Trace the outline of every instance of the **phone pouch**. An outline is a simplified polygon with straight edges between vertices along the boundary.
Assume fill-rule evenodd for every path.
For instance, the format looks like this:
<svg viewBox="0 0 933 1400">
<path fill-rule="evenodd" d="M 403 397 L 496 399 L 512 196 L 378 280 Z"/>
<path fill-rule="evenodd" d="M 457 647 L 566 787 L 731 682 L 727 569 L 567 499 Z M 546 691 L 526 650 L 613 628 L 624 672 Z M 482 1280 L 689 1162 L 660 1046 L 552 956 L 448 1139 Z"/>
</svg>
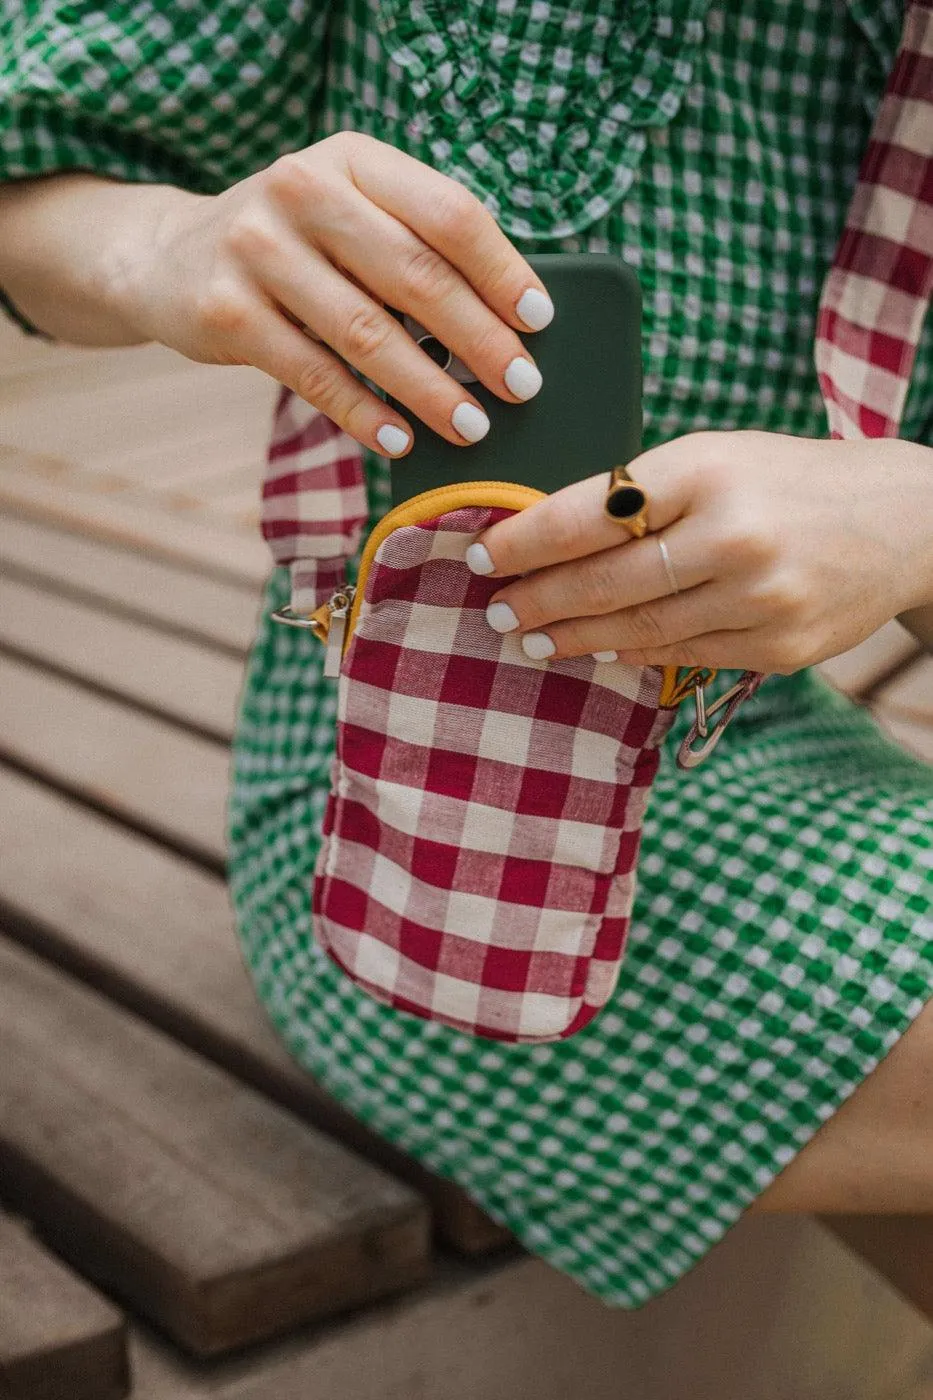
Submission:
<svg viewBox="0 0 933 1400">
<path fill-rule="evenodd" d="M 374 529 L 362 554 L 355 591 L 339 583 L 329 602 L 311 611 L 335 579 L 335 559 L 326 556 L 318 581 L 307 558 L 292 570 L 302 592 L 303 616 L 293 603 L 281 620 L 311 626 L 327 647 L 327 669 L 339 680 L 336 752 L 313 893 L 314 933 L 331 958 L 370 995 L 394 1007 L 475 1034 L 510 1041 L 548 1041 L 574 1034 L 604 1006 L 618 979 L 632 905 L 641 828 L 660 748 L 681 700 L 710 676 L 577 658 L 552 662 L 526 658 L 517 634 L 498 635 L 485 621 L 486 606 L 505 580 L 474 576 L 464 561 L 467 548 L 488 525 L 539 500 L 539 491 L 508 483 L 475 482 L 426 492 L 391 511 Z M 331 521 L 349 544 L 361 520 L 359 498 Z M 758 685 L 758 676 L 748 674 L 727 701 L 726 715 Z M 688 743 L 681 755 L 689 767 L 696 756 Z"/>
</svg>

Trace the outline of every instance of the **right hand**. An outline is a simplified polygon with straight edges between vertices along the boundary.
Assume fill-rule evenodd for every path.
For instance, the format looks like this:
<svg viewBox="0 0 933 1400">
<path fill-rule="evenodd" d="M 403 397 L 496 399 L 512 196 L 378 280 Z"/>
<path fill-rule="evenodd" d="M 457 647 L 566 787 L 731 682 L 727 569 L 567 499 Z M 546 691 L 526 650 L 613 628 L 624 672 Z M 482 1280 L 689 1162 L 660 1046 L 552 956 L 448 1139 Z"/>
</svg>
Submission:
<svg viewBox="0 0 933 1400">
<path fill-rule="evenodd" d="M 383 304 L 408 313 L 462 360 L 486 387 L 507 402 L 521 402 L 537 391 L 536 370 L 517 332 L 543 328 L 553 309 L 541 282 L 479 201 L 459 183 L 384 143 L 358 133 L 339 133 L 280 160 L 215 197 L 167 189 L 150 236 L 124 260 L 123 311 L 139 332 L 201 362 L 252 364 L 294 390 L 365 446 L 390 457 L 404 455 L 412 441 L 412 426 L 349 371 L 352 366 L 453 444 L 479 440 L 489 422 L 477 401 L 423 351 Z M 531 309 L 525 322 L 516 307 L 530 289 L 522 310 Z M 385 427 L 400 429 L 408 441 L 391 433 L 378 437 Z"/>
</svg>

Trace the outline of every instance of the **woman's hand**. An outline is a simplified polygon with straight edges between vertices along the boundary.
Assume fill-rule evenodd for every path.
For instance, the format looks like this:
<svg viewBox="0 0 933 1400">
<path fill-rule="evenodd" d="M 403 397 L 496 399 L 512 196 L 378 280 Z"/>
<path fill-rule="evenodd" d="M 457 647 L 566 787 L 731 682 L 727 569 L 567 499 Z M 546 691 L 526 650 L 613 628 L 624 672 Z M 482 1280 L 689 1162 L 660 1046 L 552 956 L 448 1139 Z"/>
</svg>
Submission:
<svg viewBox="0 0 933 1400">
<path fill-rule="evenodd" d="M 475 398 L 423 350 L 382 304 L 410 314 L 468 367 L 486 387 L 510 403 L 530 399 L 542 381 L 517 332 L 544 328 L 554 311 L 541 282 L 478 200 L 457 182 L 385 144 L 358 133 L 339 133 L 277 162 L 218 196 L 198 196 L 167 189 L 148 237 L 124 236 L 114 283 L 122 314 L 144 338 L 160 341 L 199 361 L 256 365 L 315 405 L 364 445 L 393 457 L 411 446 L 411 426 L 348 370 L 349 363 L 447 440 L 459 445 L 480 440 L 489 429 L 488 418 Z"/>
<path fill-rule="evenodd" d="M 933 450 L 901 441 L 815 441 L 759 432 L 694 433 L 642 454 L 628 469 L 647 492 L 649 534 L 638 540 L 602 513 L 609 478 L 604 474 L 576 484 L 489 528 L 469 551 L 468 561 L 475 572 L 525 576 L 496 593 L 487 615 L 497 631 L 522 630 L 525 652 L 538 659 L 586 654 L 646 665 L 698 665 L 788 673 L 849 649 L 895 615 L 933 602 Z M 658 542 L 663 537 L 679 591 L 674 595 Z"/>
</svg>

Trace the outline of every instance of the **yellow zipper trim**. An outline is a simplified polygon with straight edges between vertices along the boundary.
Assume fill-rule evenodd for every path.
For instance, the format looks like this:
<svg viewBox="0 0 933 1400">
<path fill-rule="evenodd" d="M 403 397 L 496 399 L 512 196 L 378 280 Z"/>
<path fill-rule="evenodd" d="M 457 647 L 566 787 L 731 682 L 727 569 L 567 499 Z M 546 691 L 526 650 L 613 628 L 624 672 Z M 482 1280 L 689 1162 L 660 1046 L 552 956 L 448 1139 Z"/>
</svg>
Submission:
<svg viewBox="0 0 933 1400">
<path fill-rule="evenodd" d="M 397 529 L 413 525 L 460 508 L 475 506 L 522 510 L 545 498 L 546 493 L 521 484 L 498 481 L 479 481 L 459 483 L 428 490 L 396 506 L 381 519 L 370 534 L 360 560 L 355 597 L 348 616 L 344 642 L 344 654 L 353 634 L 362 604 L 369 571 L 377 550 L 386 538 Z M 659 704 L 666 709 L 675 707 L 692 692 L 702 668 L 691 668 L 686 676 L 681 675 L 684 668 L 671 666 L 664 668 Z M 325 605 L 312 615 L 325 642 L 329 629 L 329 606 Z M 707 680 L 716 675 L 714 671 L 707 673 Z"/>
<path fill-rule="evenodd" d="M 664 677 L 659 702 L 662 708 L 674 708 L 695 691 L 698 684 L 707 684 L 719 673 L 716 669 L 697 667 L 686 668 L 680 667 L 664 667 Z"/>
<path fill-rule="evenodd" d="M 357 591 L 348 619 L 345 641 L 345 649 L 353 633 L 361 606 L 369 571 L 376 552 L 381 544 L 394 530 L 413 525 L 460 508 L 476 506 L 522 510 L 544 498 L 546 493 L 520 484 L 494 481 L 458 483 L 428 490 L 394 507 L 374 528 L 368 539 L 362 555 L 358 572 Z"/>
</svg>

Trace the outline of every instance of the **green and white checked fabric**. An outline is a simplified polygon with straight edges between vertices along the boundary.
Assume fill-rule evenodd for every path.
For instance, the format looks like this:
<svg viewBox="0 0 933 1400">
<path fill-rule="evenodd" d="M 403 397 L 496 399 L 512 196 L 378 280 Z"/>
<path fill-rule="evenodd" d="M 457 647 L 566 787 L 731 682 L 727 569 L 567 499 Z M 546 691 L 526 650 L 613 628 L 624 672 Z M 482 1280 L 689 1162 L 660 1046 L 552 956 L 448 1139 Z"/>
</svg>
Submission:
<svg viewBox="0 0 933 1400">
<path fill-rule="evenodd" d="M 309 892 L 332 755 L 335 691 L 306 637 L 264 623 L 249 667 L 235 751 L 231 878 L 241 937 L 261 997 L 291 1050 L 339 1100 L 387 1137 L 461 1185 L 538 1253 L 610 1304 L 635 1307 L 674 1282 L 713 1244 L 873 1068 L 933 991 L 933 772 L 884 741 L 868 718 L 807 674 L 770 682 L 740 715 L 708 766 L 686 775 L 663 763 L 645 827 L 638 899 L 622 981 L 606 1012 L 570 1041 L 540 1046 L 497 1046 L 382 1008 L 359 991 L 321 954 L 310 933 Z M 825 417 L 811 356 L 817 300 L 900 30 L 901 0 L 365 0 L 138 3 L 7 2 L 0 18 L 0 174 L 10 177 L 80 165 L 124 177 L 217 189 L 320 134 L 351 127 L 373 133 L 458 176 L 493 208 L 523 248 L 618 250 L 638 269 L 645 295 L 646 444 L 706 426 L 825 435 Z M 904 424 L 904 435 L 933 444 L 933 326 L 927 326 Z M 373 518 L 386 506 L 385 476 L 370 462 Z M 278 570 L 269 586 L 269 605 L 284 602 L 288 578 Z"/>
</svg>

